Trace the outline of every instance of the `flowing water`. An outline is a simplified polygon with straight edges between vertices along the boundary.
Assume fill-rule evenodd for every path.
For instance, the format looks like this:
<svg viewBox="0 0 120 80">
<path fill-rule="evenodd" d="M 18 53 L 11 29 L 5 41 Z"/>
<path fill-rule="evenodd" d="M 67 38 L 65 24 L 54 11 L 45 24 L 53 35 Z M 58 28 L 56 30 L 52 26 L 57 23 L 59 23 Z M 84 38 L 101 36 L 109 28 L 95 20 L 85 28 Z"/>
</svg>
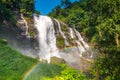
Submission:
<svg viewBox="0 0 120 80">
<path fill-rule="evenodd" d="M 74 33 L 72 28 L 69 28 L 70 35 L 72 39 L 75 38 Z"/>
<path fill-rule="evenodd" d="M 54 26 L 52 21 L 51 18 L 50 18 L 46 16 L 40 16 L 42 15 L 38 16 L 40 17 L 34 16 L 35 24 L 35 26 L 38 31 L 38 35 L 39 47 L 39 57 L 40 59 L 44 59 L 48 61 L 49 64 L 50 61 L 50 57 L 55 56 L 59 57 L 58 52 L 58 48 L 56 46 L 56 40 Z"/>
<path fill-rule="evenodd" d="M 15 47 L 14 48 L 18 50 L 25 55 L 35 58 L 38 58 L 38 56 L 40 60 L 47 60 L 49 64 L 51 62 L 50 58 L 54 56 L 56 57 L 64 59 L 66 63 L 73 67 L 77 69 L 82 70 L 89 67 L 87 63 L 91 64 L 87 61 L 87 59 L 91 59 L 93 57 L 93 53 L 91 49 L 87 43 L 84 40 L 81 35 L 76 29 L 68 27 L 66 27 L 56 19 L 51 19 L 50 17 L 46 16 L 38 15 L 34 15 L 34 26 L 37 30 L 37 35 L 35 35 L 36 37 L 34 41 L 38 43 L 37 45 L 31 46 L 32 43 L 35 43 L 31 41 L 31 38 L 25 37 L 25 38 L 20 36 L 22 35 L 19 34 L 15 36 L 12 34 L 16 34 L 15 33 L 11 33 L 11 31 L 8 33 L 5 33 L 6 31 L 2 30 L 5 38 L 5 34 L 6 34 L 7 39 L 9 37 L 9 39 L 8 41 L 10 41 L 11 45 Z M 28 35 L 29 37 L 28 27 L 29 29 L 28 24 L 24 17 L 21 14 L 22 22 L 24 22 L 25 29 L 25 33 L 26 37 Z M 40 71 L 38 70 L 39 66 L 36 67 L 38 68 L 34 67 L 33 68 L 33 69 L 28 71 L 27 74 L 28 72 L 27 76 L 25 74 L 25 79 L 22 80 L 27 80 L 27 77 L 33 75 L 32 74 L 32 72 Z M 61 46 L 62 44 L 62 48 L 58 46 L 58 42 Z M 62 41 L 60 38 L 60 41 L 58 37 L 62 37 Z M 38 74 L 37 76 L 39 77 L 39 74 L 37 73 Z M 10 35 L 8 37 L 8 34 Z M 63 43 L 60 42 L 63 41 Z M 37 65 L 36 63 L 35 67 Z M 10 34 L 12 35 L 11 37 Z M 8 30 L 7 28 L 6 30 Z M 35 68 L 35 71 L 34 70 Z"/>
<path fill-rule="evenodd" d="M 38 17 L 38 15 L 34 15 L 34 23 L 35 23 L 34 25 L 38 32 L 38 36 L 39 48 L 39 54 L 38 52 L 40 60 L 43 60 L 44 59 L 48 61 L 49 64 L 50 62 L 50 58 L 53 56 L 57 57 L 62 58 L 71 65 L 76 63 L 77 64 L 81 61 L 78 59 L 84 55 L 82 54 L 85 54 L 90 58 L 92 52 L 89 46 L 88 45 L 83 39 L 80 33 L 75 29 L 74 29 L 67 27 L 68 31 L 68 32 L 62 31 L 61 26 L 62 28 L 62 26 L 58 20 L 56 19 L 52 20 L 50 17 L 46 16 L 39 15 Z M 64 46 L 62 50 L 59 50 L 59 47 L 57 47 L 57 37 L 55 33 L 56 32 L 55 28 L 57 27 L 59 35 L 60 36 L 62 36 L 64 40 L 65 45 L 69 46 L 69 47 Z M 71 37 L 69 39 L 73 40 L 77 45 L 75 46 L 70 46 L 70 42 L 69 42 L 67 38 L 69 36 Z M 55 21 L 57 24 L 58 25 L 54 25 Z M 68 34 L 69 32 L 69 34 L 70 35 L 66 35 L 66 33 Z M 61 45 L 63 45 L 62 43 Z"/>
<path fill-rule="evenodd" d="M 69 45 L 69 42 L 68 42 L 66 37 L 64 33 L 62 32 L 60 22 L 56 19 L 54 19 L 57 23 L 58 30 L 61 35 L 64 39 L 64 41 L 65 45 Z"/>
</svg>

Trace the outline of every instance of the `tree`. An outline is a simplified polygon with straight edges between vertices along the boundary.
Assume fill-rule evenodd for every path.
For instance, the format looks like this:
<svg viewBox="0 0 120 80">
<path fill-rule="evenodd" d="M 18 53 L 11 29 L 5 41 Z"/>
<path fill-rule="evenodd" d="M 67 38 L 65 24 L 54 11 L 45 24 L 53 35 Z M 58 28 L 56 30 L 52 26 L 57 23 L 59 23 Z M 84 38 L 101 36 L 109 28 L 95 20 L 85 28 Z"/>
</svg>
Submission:
<svg viewBox="0 0 120 80">
<path fill-rule="evenodd" d="M 27 16 L 32 16 L 32 14 L 34 11 L 34 0 L 21 0 L 20 7 L 20 12 L 26 15 Z"/>
<path fill-rule="evenodd" d="M 69 0 L 61 0 L 61 6 L 65 8 L 69 7 L 71 5 L 71 1 Z"/>
<path fill-rule="evenodd" d="M 120 68 L 120 47 L 120 6 L 117 5 L 120 5 L 120 0 L 86 0 L 82 0 L 78 2 L 71 3 L 70 8 L 69 6 L 64 8 L 62 13 L 56 14 L 57 17 L 56 18 L 60 19 L 68 24 L 69 26 L 77 28 L 80 32 L 84 34 L 90 43 L 91 42 L 94 46 L 96 48 L 97 48 L 102 55 L 102 58 L 98 59 L 93 70 L 95 72 L 94 75 L 96 76 L 95 80 L 97 79 L 104 80 L 119 80 L 120 78 L 119 74 Z M 63 0 L 63 4 L 64 2 L 66 0 Z M 66 5 L 65 3 L 64 5 Z M 53 12 L 54 14 L 54 11 Z"/>
<path fill-rule="evenodd" d="M 0 22 L 3 22 L 5 20 L 11 22 L 15 22 L 16 18 L 17 17 L 13 14 L 17 14 L 15 12 L 19 13 L 20 12 L 24 14 L 24 15 L 30 17 L 28 16 L 32 16 L 32 14 L 34 11 L 34 0 L 0 0 Z"/>
</svg>

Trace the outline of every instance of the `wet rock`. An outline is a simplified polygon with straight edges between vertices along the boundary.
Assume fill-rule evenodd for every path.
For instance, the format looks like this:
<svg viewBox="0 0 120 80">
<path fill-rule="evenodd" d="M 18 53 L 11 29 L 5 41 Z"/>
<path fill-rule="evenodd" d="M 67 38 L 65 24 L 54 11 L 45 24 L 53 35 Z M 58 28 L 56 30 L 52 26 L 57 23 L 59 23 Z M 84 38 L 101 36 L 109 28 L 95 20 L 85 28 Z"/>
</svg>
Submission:
<svg viewBox="0 0 120 80">
<path fill-rule="evenodd" d="M 55 57 L 51 57 L 51 63 L 50 61 L 51 64 L 58 63 L 66 63 L 64 59 Z"/>
</svg>

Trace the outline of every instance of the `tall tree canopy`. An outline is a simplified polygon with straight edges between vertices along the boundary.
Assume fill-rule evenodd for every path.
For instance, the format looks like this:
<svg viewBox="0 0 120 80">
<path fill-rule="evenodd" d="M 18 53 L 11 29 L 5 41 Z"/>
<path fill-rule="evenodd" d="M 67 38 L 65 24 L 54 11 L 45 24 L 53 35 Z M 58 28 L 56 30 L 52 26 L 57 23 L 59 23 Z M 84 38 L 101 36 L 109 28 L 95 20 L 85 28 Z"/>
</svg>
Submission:
<svg viewBox="0 0 120 80">
<path fill-rule="evenodd" d="M 71 7 L 66 8 L 62 9 L 59 5 L 59 9 L 57 6 L 49 15 L 60 19 L 67 23 L 69 26 L 77 28 L 80 32 L 83 32 L 88 38 L 89 36 L 89 41 L 93 42 L 98 41 L 98 37 L 100 41 L 105 41 L 109 42 L 109 44 L 115 45 L 119 45 L 120 43 L 119 41 L 120 37 L 120 6 L 117 5 L 120 5 L 120 0 L 108 0 L 104 1 L 98 0 L 79 0 L 81 1 L 77 1 L 71 4 Z M 62 3 L 66 3 L 70 1 L 69 0 L 62 0 Z"/>
<path fill-rule="evenodd" d="M 64 7 L 64 9 L 61 5 L 61 8 L 57 8 L 56 6 L 57 10 L 53 10 L 49 15 L 52 17 L 58 18 L 66 23 L 71 27 L 77 28 L 78 31 L 82 33 L 82 35 L 86 36 L 87 39 L 88 37 L 88 41 L 93 44 L 95 48 L 99 49 L 100 53 L 104 53 L 105 56 L 101 58 L 98 60 L 97 61 L 93 71 L 95 78 L 94 80 L 119 80 L 120 78 L 119 74 L 120 68 L 120 30 L 120 0 L 80 0 L 73 3 L 68 7 Z"/>
<path fill-rule="evenodd" d="M 71 1 L 69 0 L 61 0 L 61 6 L 63 6 L 65 8 L 71 5 Z"/>
<path fill-rule="evenodd" d="M 34 0 L 0 0 L 0 15 L 1 21 L 0 19 L 1 23 L 3 20 L 9 20 L 9 22 L 11 18 L 14 19 L 12 18 L 16 16 L 13 15 L 15 11 L 20 12 L 27 16 L 31 16 L 34 11 Z"/>
</svg>

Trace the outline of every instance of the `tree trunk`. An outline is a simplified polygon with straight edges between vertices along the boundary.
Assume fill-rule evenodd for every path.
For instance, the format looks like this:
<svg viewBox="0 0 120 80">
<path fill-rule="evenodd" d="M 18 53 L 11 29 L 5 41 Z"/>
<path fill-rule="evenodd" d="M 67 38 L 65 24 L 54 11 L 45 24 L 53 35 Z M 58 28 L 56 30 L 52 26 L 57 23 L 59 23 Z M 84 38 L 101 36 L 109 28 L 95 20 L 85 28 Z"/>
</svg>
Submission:
<svg viewBox="0 0 120 80">
<path fill-rule="evenodd" d="M 118 40 L 119 36 L 117 33 L 115 37 L 115 42 L 118 47 L 119 45 L 119 38 Z"/>
</svg>

